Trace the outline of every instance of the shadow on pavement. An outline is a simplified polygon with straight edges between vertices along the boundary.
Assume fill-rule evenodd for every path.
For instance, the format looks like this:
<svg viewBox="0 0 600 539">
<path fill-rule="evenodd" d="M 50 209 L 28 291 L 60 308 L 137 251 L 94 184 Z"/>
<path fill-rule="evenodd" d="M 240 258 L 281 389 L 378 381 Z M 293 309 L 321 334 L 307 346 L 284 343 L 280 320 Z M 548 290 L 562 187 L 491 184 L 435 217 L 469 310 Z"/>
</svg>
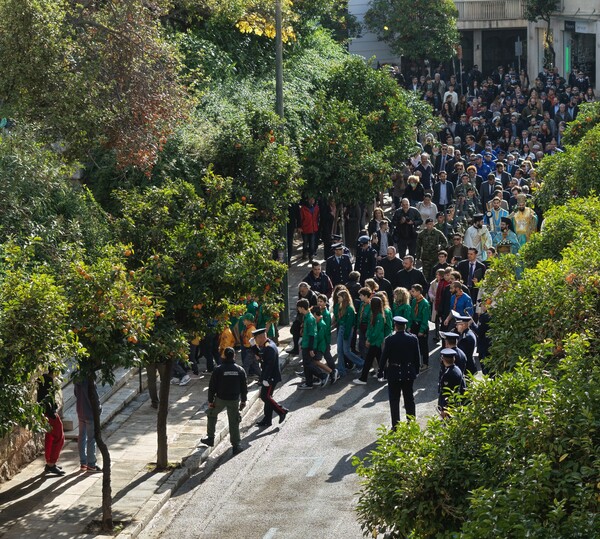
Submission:
<svg viewBox="0 0 600 539">
<path fill-rule="evenodd" d="M 376 441 L 375 441 L 353 454 L 349 453 L 341 458 L 331 471 L 327 480 L 325 481 L 328 483 L 333 483 L 341 481 L 344 477 L 355 473 L 355 468 L 352 464 L 353 457 L 355 456 L 362 460 L 366 455 L 376 447 Z"/>
</svg>

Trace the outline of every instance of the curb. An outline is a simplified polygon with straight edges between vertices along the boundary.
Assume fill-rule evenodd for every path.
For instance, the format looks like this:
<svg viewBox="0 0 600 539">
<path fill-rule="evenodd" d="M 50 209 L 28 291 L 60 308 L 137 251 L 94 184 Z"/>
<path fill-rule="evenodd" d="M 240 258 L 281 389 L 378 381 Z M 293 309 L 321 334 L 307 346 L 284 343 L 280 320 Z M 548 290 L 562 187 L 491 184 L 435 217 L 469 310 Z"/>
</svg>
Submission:
<svg viewBox="0 0 600 539">
<path fill-rule="evenodd" d="M 135 539 L 148 525 L 151 521 L 170 499 L 173 494 L 192 476 L 209 457 L 220 442 L 228 436 L 229 432 L 228 422 L 225 422 L 224 428 L 215 433 L 215 443 L 213 447 L 208 447 L 200 454 L 194 454 L 196 448 L 187 456 L 180 461 L 181 467 L 172 471 L 158 488 L 157 492 L 144 503 L 140 509 L 132 518 L 131 522 L 123 532 L 117 535 L 121 539 Z M 253 391 L 248 397 L 247 406 L 241 411 L 242 419 L 247 415 L 252 407 L 259 399 L 260 391 Z M 287 365 L 291 356 L 285 352 L 280 352 L 280 365 L 282 369 Z M 281 342 L 284 348 L 288 344 Z"/>
</svg>

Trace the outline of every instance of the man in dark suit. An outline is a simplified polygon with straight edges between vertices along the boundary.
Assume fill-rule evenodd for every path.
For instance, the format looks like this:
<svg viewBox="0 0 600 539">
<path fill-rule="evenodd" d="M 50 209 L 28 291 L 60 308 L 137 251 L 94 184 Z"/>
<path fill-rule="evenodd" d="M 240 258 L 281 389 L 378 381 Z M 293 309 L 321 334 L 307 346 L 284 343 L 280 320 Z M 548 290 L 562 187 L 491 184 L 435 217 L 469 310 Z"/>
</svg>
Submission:
<svg viewBox="0 0 600 539">
<path fill-rule="evenodd" d="M 497 181 L 496 176 L 494 172 L 490 172 L 487 177 L 487 181 L 482 184 L 479 193 L 483 210 L 485 213 L 488 207 L 488 203 L 494 198 L 496 190 L 498 187 L 502 188 L 502 185 Z"/>
<path fill-rule="evenodd" d="M 461 280 L 469 289 L 473 304 L 475 304 L 477 298 L 478 290 L 476 286 L 479 281 L 483 279 L 487 267 L 481 262 L 477 260 L 478 250 L 474 248 L 468 248 L 467 260 L 462 260 L 457 266 L 457 270 L 461 275 Z"/>
<path fill-rule="evenodd" d="M 438 181 L 433 188 L 433 193 L 432 202 L 437 206 L 438 210 L 443 211 L 451 204 L 454 197 L 454 186 L 447 179 L 447 172 L 444 170 L 438 173 Z"/>
<path fill-rule="evenodd" d="M 416 408 L 413 391 L 413 384 L 418 375 L 420 367 L 420 352 L 418 340 L 416 336 L 406 332 L 407 319 L 399 316 L 394 317 L 395 333 L 385 339 L 378 376 L 380 380 L 387 378 L 392 427 L 393 430 L 400 419 L 400 396 L 403 395 L 407 419 L 414 420 L 416 415 Z"/>
<path fill-rule="evenodd" d="M 506 172 L 504 163 L 498 160 L 496 163 L 496 173 L 495 171 L 496 180 L 502 184 L 503 190 L 507 187 L 511 179 L 511 175 Z"/>
<path fill-rule="evenodd" d="M 337 284 L 344 284 L 348 281 L 348 277 L 352 269 L 352 264 L 349 256 L 344 253 L 344 247 L 342 243 L 337 243 L 332 246 L 335 253 L 326 260 L 326 273 L 329 277 L 334 288 Z"/>
<path fill-rule="evenodd" d="M 376 266 L 374 279 L 379 287 L 379 291 L 385 292 L 388 298 L 390 305 L 393 303 L 393 289 L 390 281 L 385 277 L 385 272 L 382 266 Z"/>
</svg>

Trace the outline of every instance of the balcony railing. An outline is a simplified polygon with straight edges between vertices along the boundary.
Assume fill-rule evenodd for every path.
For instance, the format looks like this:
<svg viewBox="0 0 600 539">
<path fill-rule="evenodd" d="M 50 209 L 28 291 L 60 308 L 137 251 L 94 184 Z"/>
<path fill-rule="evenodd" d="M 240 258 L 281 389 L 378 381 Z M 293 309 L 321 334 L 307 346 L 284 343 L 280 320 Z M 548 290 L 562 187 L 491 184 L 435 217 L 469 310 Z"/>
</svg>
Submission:
<svg viewBox="0 0 600 539">
<path fill-rule="evenodd" d="M 509 20 L 524 19 L 523 10 L 523 0 L 455 0 L 455 4 L 459 13 L 458 21 Z"/>
</svg>

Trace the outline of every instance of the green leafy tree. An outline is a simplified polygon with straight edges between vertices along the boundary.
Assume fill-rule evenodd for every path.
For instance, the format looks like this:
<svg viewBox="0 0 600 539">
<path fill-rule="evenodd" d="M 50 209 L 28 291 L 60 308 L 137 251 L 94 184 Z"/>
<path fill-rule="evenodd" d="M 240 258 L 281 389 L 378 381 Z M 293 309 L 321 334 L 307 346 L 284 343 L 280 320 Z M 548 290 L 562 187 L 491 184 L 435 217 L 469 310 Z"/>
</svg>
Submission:
<svg viewBox="0 0 600 539">
<path fill-rule="evenodd" d="M 600 241 L 597 234 L 581 239 L 563 251 L 561 261 L 541 260 L 533 270 L 525 270 L 520 281 L 497 279 L 505 286 L 496 293 L 490 306 L 492 350 L 486 361 L 498 375 L 493 379 L 471 380 L 463 402 L 454 402 L 451 421 L 430 420 L 423 431 L 415 422 L 397 426 L 396 432 L 383 431 L 376 449 L 358 465 L 358 473 L 365 479 L 357 509 L 366 535 L 381 533 L 388 537 L 440 538 L 498 536 L 569 538 L 595 536 L 600 528 L 597 480 L 599 469 L 597 421 L 600 416 L 598 306 L 599 297 Z M 495 272 L 508 272 L 512 258 L 507 256 L 489 270 L 492 286 Z"/>
<path fill-rule="evenodd" d="M 82 260 L 73 262 L 70 273 L 66 276 L 66 288 L 71 307 L 69 314 L 72 330 L 86 350 L 79 362 L 76 376 L 109 384 L 114 383 L 114 371 L 117 367 L 139 365 L 142 359 L 139 342 L 147 338 L 156 318 L 162 315 L 162 300 L 153 297 L 144 287 L 144 269 L 127 270 L 125 262 L 133 253 L 130 247 L 116 245 L 105 247 L 103 255 L 88 263 Z M 95 392 L 90 390 L 90 398 L 94 419 L 95 439 L 103 459 L 102 504 L 102 530 L 112 530 L 111 460 L 108 446 L 102 438 L 100 416 L 101 408 Z"/>
<path fill-rule="evenodd" d="M 16 426 L 25 427 L 34 432 L 42 432 L 47 424 L 41 407 L 37 405 L 33 393 L 35 380 L 50 369 L 61 370 L 67 357 L 75 356 L 81 352 L 74 335 L 69 331 L 68 318 L 68 301 L 64 291 L 51 274 L 32 264 L 34 250 L 33 243 L 24 248 L 11 243 L 5 243 L 2 247 L 2 256 L 0 265 L 0 436 L 6 435 Z"/>
<path fill-rule="evenodd" d="M 600 192 L 598 156 L 600 155 L 600 105 L 595 103 L 582 105 L 582 110 L 576 121 L 570 123 L 566 131 L 564 152 L 543 158 L 537 175 L 542 181 L 542 185 L 535 193 L 535 202 L 542 210 L 546 211 L 553 206 L 563 204 L 570 198 L 576 196 L 584 197 Z"/>
<path fill-rule="evenodd" d="M 169 373 L 173 361 L 187 359 L 188 343 L 195 337 L 203 337 L 210 332 L 220 332 L 240 303 L 250 296 L 263 303 L 269 312 L 277 312 L 281 306 L 278 286 L 286 270 L 285 265 L 273 260 L 272 254 L 275 244 L 252 225 L 256 208 L 243 201 L 230 202 L 233 190 L 232 181 L 209 172 L 203 179 L 199 194 L 193 185 L 180 181 L 142 190 L 120 191 L 118 197 L 121 208 L 121 217 L 117 223 L 120 235 L 133 243 L 133 256 L 128 260 L 133 272 L 149 258 L 154 261 L 153 267 L 145 272 L 147 285 L 155 295 L 165 299 L 165 310 L 143 347 L 147 353 L 147 361 L 165 364 L 164 370 Z M 162 382 L 157 423 L 158 443 L 158 468 L 165 468 L 168 462 L 166 428 L 169 389 L 168 379 Z"/>
<path fill-rule="evenodd" d="M 525 0 L 523 8 L 524 15 L 526 19 L 532 22 L 536 22 L 539 20 L 546 22 L 545 43 L 546 49 L 548 52 L 552 68 L 555 64 L 555 60 L 556 54 L 554 50 L 552 35 L 550 24 L 552 14 L 558 10 L 559 2 L 558 0 Z"/>
<path fill-rule="evenodd" d="M 370 199 L 387 186 L 391 166 L 381 153 L 376 151 L 367 132 L 367 119 L 362 116 L 347 102 L 332 100 L 324 96 L 315 110 L 314 120 L 315 130 L 304 142 L 303 153 L 303 169 L 308 191 L 314 194 L 333 195 L 339 203 L 346 204 Z"/>
<path fill-rule="evenodd" d="M 456 25 L 458 12 L 452 0 L 373 0 L 369 9 L 365 15 L 365 23 L 368 29 L 376 34 L 378 38 L 388 44 L 393 54 L 415 60 L 430 59 L 446 60 L 451 57 L 459 41 L 459 37 Z"/>
</svg>

